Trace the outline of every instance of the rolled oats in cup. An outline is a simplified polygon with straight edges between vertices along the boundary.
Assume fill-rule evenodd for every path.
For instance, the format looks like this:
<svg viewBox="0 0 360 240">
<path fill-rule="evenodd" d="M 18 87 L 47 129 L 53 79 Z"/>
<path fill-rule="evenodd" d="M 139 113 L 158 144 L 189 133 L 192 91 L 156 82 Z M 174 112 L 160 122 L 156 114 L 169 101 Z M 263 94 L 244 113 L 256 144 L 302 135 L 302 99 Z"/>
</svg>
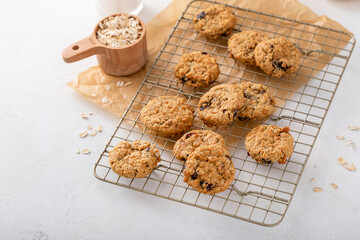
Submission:
<svg viewBox="0 0 360 240">
<path fill-rule="evenodd" d="M 133 43 L 140 38 L 143 29 L 138 20 L 126 14 L 121 14 L 123 15 L 112 16 L 103 20 L 103 21 L 99 23 L 99 27 L 96 34 L 97 39 L 103 44 L 107 46 L 116 47 L 123 47 Z"/>
</svg>

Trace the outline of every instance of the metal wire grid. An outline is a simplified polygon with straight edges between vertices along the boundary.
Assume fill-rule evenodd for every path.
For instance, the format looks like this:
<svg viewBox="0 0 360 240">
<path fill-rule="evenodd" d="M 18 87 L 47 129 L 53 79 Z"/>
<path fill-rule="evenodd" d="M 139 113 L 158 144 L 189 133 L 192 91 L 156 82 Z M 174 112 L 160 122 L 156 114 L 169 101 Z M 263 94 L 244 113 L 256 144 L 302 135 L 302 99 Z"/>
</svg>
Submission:
<svg viewBox="0 0 360 240">
<path fill-rule="evenodd" d="M 94 168 L 94 175 L 100 180 L 201 208 L 265 226 L 274 226 L 281 222 L 288 208 L 332 99 L 354 47 L 355 39 L 350 34 L 306 23 L 231 6 L 239 22 L 234 31 L 253 29 L 264 32 L 271 37 L 285 36 L 296 44 L 303 53 L 300 69 L 294 74 L 280 79 L 269 77 L 256 68 L 243 65 L 228 57 L 227 44 L 228 37 L 224 36 L 217 40 L 209 40 L 195 32 L 191 26 L 191 20 L 199 9 L 205 8 L 211 1 L 193 1 L 188 5 L 159 54 L 134 98 L 129 105 Z M 265 84 L 273 91 L 277 103 L 274 112 L 269 119 L 258 121 L 239 121 L 213 129 L 224 136 L 236 170 L 234 183 L 225 191 L 214 195 L 199 194 L 184 183 L 182 174 L 183 164 L 174 157 L 171 151 L 177 138 L 165 138 L 154 134 L 145 127 L 140 119 L 140 110 L 152 99 L 158 96 L 169 95 L 185 97 L 188 103 L 196 109 L 198 100 L 209 89 L 185 87 L 174 78 L 174 68 L 181 56 L 189 51 L 206 51 L 216 58 L 221 72 L 216 84 L 232 82 L 252 81 Z M 260 124 L 270 124 L 280 126 L 289 126 L 295 141 L 293 154 L 286 164 L 260 165 L 248 156 L 244 144 L 244 138 L 249 131 Z M 132 141 L 138 139 L 149 140 L 160 150 L 162 162 L 150 175 L 141 179 L 131 179 L 120 177 L 111 171 L 108 161 L 108 153 L 119 141 Z M 194 121 L 192 129 L 207 129 L 195 113 Z"/>
</svg>

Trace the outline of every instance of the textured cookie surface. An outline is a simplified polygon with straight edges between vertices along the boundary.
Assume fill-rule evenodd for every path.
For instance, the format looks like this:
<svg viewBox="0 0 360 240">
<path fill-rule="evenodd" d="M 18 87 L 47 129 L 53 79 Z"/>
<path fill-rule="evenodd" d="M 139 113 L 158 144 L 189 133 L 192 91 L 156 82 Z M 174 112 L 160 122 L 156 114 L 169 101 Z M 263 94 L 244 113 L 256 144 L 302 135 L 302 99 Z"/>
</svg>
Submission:
<svg viewBox="0 0 360 240">
<path fill-rule="evenodd" d="M 249 82 L 245 82 L 240 84 L 246 103 L 245 104 L 245 109 L 237 114 L 240 120 L 245 119 L 258 119 L 266 117 L 270 115 L 273 110 L 275 103 L 274 98 L 270 91 L 265 85 Z"/>
<path fill-rule="evenodd" d="M 195 30 L 211 39 L 216 39 L 220 36 L 230 34 L 232 30 L 236 24 L 236 18 L 231 11 L 231 10 L 222 5 L 214 4 L 203 10 L 199 10 L 195 15 L 193 22 Z"/>
<path fill-rule="evenodd" d="M 232 57 L 233 57 L 243 63 L 248 65 L 252 65 L 255 66 L 256 64 L 254 56 L 254 50 L 257 45 L 261 42 L 268 39 L 269 38 L 265 35 L 259 32 L 253 31 L 242 31 L 244 32 L 237 33 L 231 36 L 228 41 L 228 49 Z"/>
<path fill-rule="evenodd" d="M 286 163 L 286 159 L 292 155 L 293 151 L 293 146 L 294 140 L 289 131 L 290 129 L 287 127 L 279 127 L 272 125 L 260 125 L 252 130 L 245 138 L 245 145 L 247 150 L 251 157 L 259 163 L 269 164 L 270 163 L 278 162 L 282 164 Z"/>
<path fill-rule="evenodd" d="M 219 77 L 220 71 L 215 58 L 212 57 L 205 52 L 191 52 L 193 53 L 184 54 L 181 58 L 175 69 L 175 75 L 183 84 L 191 86 L 200 87 L 207 87 Z"/>
<path fill-rule="evenodd" d="M 212 194 L 224 191 L 230 186 L 234 179 L 235 173 L 235 169 L 232 161 L 227 150 L 219 144 L 213 145 L 206 145 L 198 147 L 189 157 L 185 163 L 184 177 L 184 181 L 195 190 L 205 194 Z"/>
<path fill-rule="evenodd" d="M 209 127 L 216 126 L 224 125 L 235 120 L 239 112 L 240 112 L 244 109 L 245 101 L 239 85 L 233 84 L 222 84 L 216 86 L 212 88 L 206 93 L 202 96 L 199 102 L 198 107 L 198 113 L 201 120 Z"/>
<path fill-rule="evenodd" d="M 162 96 L 149 101 L 147 105 L 141 110 L 141 118 L 145 125 L 150 129 L 160 134 L 160 135 L 173 136 L 184 132 L 190 128 L 193 120 L 193 110 L 190 106 L 186 104 L 186 99 L 174 96 Z"/>
<path fill-rule="evenodd" d="M 117 174 L 124 177 L 131 178 L 140 178 L 144 177 L 152 172 L 157 165 L 160 160 L 159 150 L 155 148 L 155 146 L 146 141 L 138 140 L 132 142 L 128 142 L 126 141 L 118 143 L 113 149 L 109 151 L 109 160 L 112 170 Z"/>
<path fill-rule="evenodd" d="M 300 61 L 300 53 L 298 49 L 289 41 L 283 38 L 277 39 L 270 39 L 262 42 L 257 45 L 254 51 L 256 65 L 262 69 L 266 74 L 276 77 L 280 77 L 284 75 L 289 74 L 294 72 L 298 69 Z"/>
<path fill-rule="evenodd" d="M 189 132 L 184 134 L 175 144 L 173 150 L 173 152 L 176 158 L 184 162 L 185 162 L 192 153 L 199 147 L 205 145 L 218 144 L 225 148 L 225 141 L 223 137 L 219 134 L 210 130 L 193 130 Z"/>
</svg>

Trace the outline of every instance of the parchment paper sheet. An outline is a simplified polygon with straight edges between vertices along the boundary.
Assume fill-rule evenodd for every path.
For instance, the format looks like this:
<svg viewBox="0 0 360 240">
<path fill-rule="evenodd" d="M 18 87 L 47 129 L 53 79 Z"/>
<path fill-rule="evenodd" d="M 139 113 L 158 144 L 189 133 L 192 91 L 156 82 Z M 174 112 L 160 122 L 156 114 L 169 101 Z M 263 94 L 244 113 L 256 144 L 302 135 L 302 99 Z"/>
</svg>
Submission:
<svg viewBox="0 0 360 240">
<path fill-rule="evenodd" d="M 149 57 L 146 65 L 138 72 L 130 76 L 124 77 L 116 77 L 105 74 L 99 66 L 94 66 L 79 74 L 77 79 L 67 84 L 89 100 L 99 105 L 109 111 L 121 117 L 126 108 L 135 94 L 149 69 L 169 35 L 178 19 L 191 0 L 174 0 L 171 4 L 150 21 L 146 25 L 147 33 L 148 53 Z M 341 31 L 349 32 L 345 27 L 325 16 L 318 16 L 308 7 L 295 0 L 274 0 L 270 1 L 266 0 L 232 0 L 228 1 L 222 0 L 218 0 L 218 2 L 223 2 L 228 4 L 292 19 L 335 29 Z M 312 61 L 308 62 L 304 61 L 301 65 L 321 69 L 331 60 L 331 56 L 322 56 L 321 63 Z M 328 45 L 333 45 L 336 40 L 320 38 L 315 38 L 309 47 L 305 41 L 303 46 L 313 49 L 317 49 L 316 42 L 323 44 L 325 40 Z M 125 87 L 118 87 L 116 84 L 120 81 L 126 83 L 131 82 L 131 84 Z M 311 71 L 310 68 L 303 68 L 304 75 L 314 75 L 316 72 L 307 73 L 306 71 Z M 346 42 L 341 42 L 337 44 L 338 49 L 345 46 Z M 298 37 L 296 31 L 292 31 L 289 36 Z M 307 81 L 308 78 L 301 79 L 297 77 L 296 81 Z M 337 49 L 327 49 L 331 52 L 337 53 Z M 288 97 L 286 92 L 284 98 Z M 308 37 L 302 35 L 301 38 Z"/>
</svg>

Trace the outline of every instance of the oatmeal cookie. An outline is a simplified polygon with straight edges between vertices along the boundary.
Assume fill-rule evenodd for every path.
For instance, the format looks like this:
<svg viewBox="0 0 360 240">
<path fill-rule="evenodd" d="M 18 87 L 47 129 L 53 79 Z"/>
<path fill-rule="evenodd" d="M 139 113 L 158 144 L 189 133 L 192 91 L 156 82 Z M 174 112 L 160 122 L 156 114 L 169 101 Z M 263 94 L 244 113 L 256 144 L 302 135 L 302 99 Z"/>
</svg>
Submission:
<svg viewBox="0 0 360 240">
<path fill-rule="evenodd" d="M 247 150 L 251 157 L 257 161 L 258 163 L 267 164 L 278 162 L 282 164 L 286 163 L 286 159 L 292 155 L 293 151 L 293 146 L 294 140 L 289 131 L 290 131 L 289 127 L 279 127 L 272 125 L 261 125 L 253 129 L 252 129 L 245 139 L 245 145 Z"/>
<path fill-rule="evenodd" d="M 232 30 L 236 24 L 236 18 L 230 9 L 222 5 L 218 4 L 214 4 L 203 10 L 199 10 L 195 15 L 193 22 L 195 30 L 200 33 L 211 39 L 216 39 L 220 36 L 230 34 Z"/>
<path fill-rule="evenodd" d="M 239 120 L 248 119 L 259 119 L 264 118 L 270 115 L 273 109 L 275 104 L 275 100 L 269 89 L 265 85 L 249 82 L 245 82 L 240 84 L 246 103 L 245 104 L 245 109 L 238 113 Z"/>
<path fill-rule="evenodd" d="M 217 79 L 220 73 L 219 67 L 216 62 L 216 59 L 212 57 L 205 52 L 192 52 L 183 55 L 180 60 L 175 69 L 175 75 L 183 84 L 191 86 L 200 87 L 207 87 Z"/>
<path fill-rule="evenodd" d="M 293 73 L 298 69 L 300 61 L 300 51 L 289 41 L 283 38 L 273 39 L 266 40 L 262 42 L 257 45 L 254 51 L 256 65 L 262 69 L 265 73 L 274 77 L 280 77 L 284 75 Z"/>
<path fill-rule="evenodd" d="M 186 131 L 191 127 L 193 119 L 193 111 L 192 107 L 186 104 L 186 99 L 174 96 L 161 96 L 149 101 L 147 105 L 141 110 L 141 118 L 144 123 L 148 128 L 161 135 L 170 136 L 174 136 L 181 133 Z"/>
<path fill-rule="evenodd" d="M 233 84 L 221 84 L 211 88 L 208 92 L 203 95 L 200 100 L 198 106 L 198 113 L 201 120 L 209 127 L 216 126 L 224 125 L 228 123 L 233 121 L 237 117 L 238 113 L 245 109 L 245 100 L 242 93 L 239 85 Z"/>
<path fill-rule="evenodd" d="M 109 151 L 109 160 L 112 170 L 117 174 L 124 177 L 131 178 L 142 178 L 151 173 L 160 161 L 160 157 L 159 150 L 155 148 L 155 146 L 146 141 L 138 140 L 132 142 L 128 142 L 126 141 L 118 143 L 113 149 Z"/>
<path fill-rule="evenodd" d="M 175 144 L 173 150 L 173 152 L 176 158 L 184 162 L 188 159 L 189 155 L 194 152 L 195 149 L 201 146 L 205 145 L 218 144 L 225 148 L 225 141 L 223 137 L 219 134 L 210 130 L 193 130 L 183 135 Z"/>
<path fill-rule="evenodd" d="M 255 31 L 242 31 L 244 32 L 237 33 L 231 36 L 229 40 L 228 41 L 228 49 L 231 55 L 231 57 L 233 57 L 243 63 L 249 65 L 255 66 L 256 64 L 254 56 L 254 50 L 257 45 L 261 42 L 265 40 L 270 39 L 267 36 L 259 32 Z"/>
<path fill-rule="evenodd" d="M 184 181 L 195 190 L 205 194 L 212 194 L 221 192 L 226 190 L 230 186 L 234 179 L 235 175 L 235 168 L 229 154 L 227 150 L 219 144 L 213 145 L 204 145 L 197 148 L 189 157 L 185 163 L 184 177 Z"/>
</svg>

